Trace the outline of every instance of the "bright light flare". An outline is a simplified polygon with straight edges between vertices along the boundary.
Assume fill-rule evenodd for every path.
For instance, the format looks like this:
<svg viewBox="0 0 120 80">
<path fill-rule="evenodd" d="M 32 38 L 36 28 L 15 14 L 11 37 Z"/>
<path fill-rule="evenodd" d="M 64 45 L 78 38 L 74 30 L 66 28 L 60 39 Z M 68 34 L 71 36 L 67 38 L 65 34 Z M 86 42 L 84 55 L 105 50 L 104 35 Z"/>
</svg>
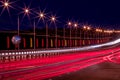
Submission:
<svg viewBox="0 0 120 80">
<path fill-rule="evenodd" d="M 41 13 L 39 14 L 40 18 L 43 18 L 45 16 L 43 15 L 45 14 Z"/>
<path fill-rule="evenodd" d="M 29 13 L 29 9 L 27 8 L 23 11 L 28 14 Z"/>
<path fill-rule="evenodd" d="M 85 29 L 88 27 L 84 26 L 82 27 Z"/>
<path fill-rule="evenodd" d="M 55 21 L 57 19 L 54 17 L 55 16 L 51 17 L 51 21 Z"/>
<path fill-rule="evenodd" d="M 50 15 L 52 16 L 48 17 L 51 25 L 51 23 L 57 24 L 55 23 L 60 21 L 58 21 L 58 17 L 56 17 L 56 13 L 55 15 Z"/>
<path fill-rule="evenodd" d="M 38 24 L 40 21 L 41 19 L 45 24 L 45 20 L 47 17 L 46 18 L 47 13 L 46 15 L 45 10 L 41 11 L 40 9 L 38 13 L 38 11 L 36 11 L 36 15 L 38 15 L 34 18 L 38 18 Z"/>
<path fill-rule="evenodd" d="M 44 13 L 42 12 L 41 12 L 38 14 L 39 20 L 42 19 L 44 23 L 44 20 L 46 17 Z"/>
<path fill-rule="evenodd" d="M 14 8 L 10 5 L 13 5 L 11 4 L 15 2 L 9 2 L 9 0 L 5 1 L 7 0 L 1 1 L 2 4 L 1 7 L 3 7 L 2 12 L 1 10 L 1 15 L 5 10 L 6 8 L 9 14 L 10 17 L 9 7 L 10 8 Z"/>
<path fill-rule="evenodd" d="M 51 16 L 50 19 L 51 24 L 52 22 L 55 23 L 56 21 L 56 17 L 55 16 Z"/>
<path fill-rule="evenodd" d="M 42 10 L 38 9 L 40 10 L 35 12 L 37 16 L 35 17 L 39 19 L 38 22 L 42 19 L 44 23 L 44 20 L 48 17 L 46 16 L 48 13 L 47 14 L 45 10 L 47 9 Z"/>
<path fill-rule="evenodd" d="M 70 22 L 68 22 L 68 25 L 71 26 L 73 24 Z"/>
<path fill-rule="evenodd" d="M 22 14 L 20 13 L 24 14 L 22 18 L 22 21 L 26 15 L 27 15 L 27 16 L 30 21 L 30 15 L 31 13 L 32 15 L 31 10 L 30 8 L 25 6 L 25 8 L 22 8 L 22 12 L 19 13 Z"/>
<path fill-rule="evenodd" d="M 74 25 L 75 28 L 79 26 L 78 25 L 76 22 Z"/>
<path fill-rule="evenodd" d="M 4 4 L 5 7 L 8 7 L 9 5 L 8 1 L 7 3 L 6 1 Z"/>
<path fill-rule="evenodd" d="M 26 6 L 24 3 L 24 7 L 20 7 L 21 11 L 20 10 L 19 15 L 22 14 L 23 14 L 23 16 L 21 20 L 21 23 L 26 15 L 27 17 L 30 21 L 30 15 L 32 14 L 33 16 L 32 9 L 31 10 L 30 5 Z"/>
</svg>

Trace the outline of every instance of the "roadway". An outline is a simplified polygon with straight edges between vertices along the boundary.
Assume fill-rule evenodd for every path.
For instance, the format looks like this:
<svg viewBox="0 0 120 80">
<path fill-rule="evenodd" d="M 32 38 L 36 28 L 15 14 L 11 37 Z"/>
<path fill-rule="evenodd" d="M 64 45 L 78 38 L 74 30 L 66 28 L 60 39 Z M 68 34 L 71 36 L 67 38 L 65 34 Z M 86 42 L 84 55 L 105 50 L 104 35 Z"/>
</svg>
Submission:
<svg viewBox="0 0 120 80">
<path fill-rule="evenodd" d="M 65 74 L 63 75 L 59 75 L 59 76 L 48 79 L 45 80 L 120 80 L 120 64 L 113 63 L 109 62 L 104 62 L 106 63 L 102 63 L 88 67 L 84 69 L 80 70 L 70 73 Z"/>
<path fill-rule="evenodd" d="M 57 76 L 68 73 L 76 71 L 81 70 L 88 67 L 93 65 L 97 65 L 97 64 L 106 62 L 106 61 L 110 59 L 106 56 L 112 55 L 110 54 L 115 54 L 111 52 L 118 51 L 120 50 L 120 48 L 118 47 L 115 48 L 102 50 L 93 51 L 77 52 L 73 53 L 75 54 L 67 54 L 55 56 L 48 57 L 50 56 L 43 58 L 32 59 L 28 60 L 18 61 L 6 63 L 2 63 L 0 67 L 0 80 L 8 80 L 12 79 L 21 80 L 41 80 Z M 110 60 L 112 60 L 111 58 Z"/>
</svg>

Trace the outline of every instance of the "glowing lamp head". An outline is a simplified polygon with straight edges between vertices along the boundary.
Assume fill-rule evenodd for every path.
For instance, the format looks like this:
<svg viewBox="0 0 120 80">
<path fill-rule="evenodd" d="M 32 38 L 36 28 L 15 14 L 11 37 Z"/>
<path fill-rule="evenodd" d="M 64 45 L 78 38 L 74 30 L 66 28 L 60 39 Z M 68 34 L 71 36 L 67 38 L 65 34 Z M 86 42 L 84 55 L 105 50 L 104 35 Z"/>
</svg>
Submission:
<svg viewBox="0 0 120 80">
<path fill-rule="evenodd" d="M 71 26 L 73 24 L 70 22 L 68 22 L 68 25 Z"/>
<path fill-rule="evenodd" d="M 88 27 L 86 28 L 89 30 L 92 28 Z"/>
<path fill-rule="evenodd" d="M 75 23 L 74 26 L 75 27 L 79 26 Z"/>
<path fill-rule="evenodd" d="M 8 7 L 9 5 L 8 1 L 7 3 L 6 1 L 4 4 L 5 7 Z"/>
<path fill-rule="evenodd" d="M 54 21 L 55 21 L 55 17 L 51 17 L 51 20 Z"/>
<path fill-rule="evenodd" d="M 29 13 L 29 9 L 25 9 L 25 13 Z"/>
<path fill-rule="evenodd" d="M 41 12 L 39 16 L 42 18 L 44 17 L 44 14 L 42 13 Z"/>
<path fill-rule="evenodd" d="M 85 26 L 82 28 L 86 29 L 88 27 Z"/>
</svg>

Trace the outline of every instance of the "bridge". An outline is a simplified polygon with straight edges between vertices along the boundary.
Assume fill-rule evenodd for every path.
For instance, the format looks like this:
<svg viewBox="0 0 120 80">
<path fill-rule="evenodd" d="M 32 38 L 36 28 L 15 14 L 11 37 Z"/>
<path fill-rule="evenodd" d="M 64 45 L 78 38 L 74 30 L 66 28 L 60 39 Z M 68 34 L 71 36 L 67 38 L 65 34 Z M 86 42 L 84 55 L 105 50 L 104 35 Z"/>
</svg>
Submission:
<svg viewBox="0 0 120 80">
<path fill-rule="evenodd" d="M 78 13 L 79 14 L 78 18 L 81 18 L 81 21 L 86 21 L 88 20 L 87 24 L 75 22 L 75 20 L 69 20 L 66 25 L 66 21 L 64 24 L 64 17 L 61 22 L 60 20 L 60 24 L 56 24 L 57 21 L 59 23 L 57 19 L 56 15 L 51 14 L 52 12 L 51 11 L 46 13 L 44 13 L 46 9 L 42 11 L 37 9 L 40 7 L 40 5 L 44 5 L 44 3 L 40 4 L 41 2 L 30 1 L 24 0 L 25 1 L 20 0 L 14 1 L 13 2 L 9 0 L 1 0 L 0 3 L 0 19 L 0 74 L 0 80 L 60 80 L 58 79 L 65 80 L 93 80 L 97 77 L 96 76 L 90 79 L 89 75 L 91 74 L 99 76 L 96 80 L 119 80 L 120 76 L 114 72 L 119 72 L 120 54 L 120 37 L 119 39 L 120 30 L 117 30 L 117 28 L 111 29 L 106 29 L 104 28 L 102 23 L 102 27 L 99 26 L 101 25 L 96 25 L 96 24 L 97 22 L 94 18 L 98 18 L 98 20 L 103 20 L 103 23 L 106 21 L 110 22 L 109 21 L 108 19 L 104 19 L 106 15 L 105 11 L 107 10 L 106 6 L 102 5 L 105 9 L 102 9 L 102 7 L 97 8 L 97 4 L 91 1 L 90 2 L 95 4 L 95 10 L 91 6 L 91 3 L 89 6 L 89 4 L 85 5 L 85 3 L 89 1 L 87 1 L 80 7 L 76 6 L 81 9 L 77 9 L 71 10 L 73 9 L 72 8 L 75 4 L 71 3 L 73 5 L 71 8 L 71 4 L 69 7 L 67 5 L 68 1 L 66 2 L 64 1 L 65 5 L 63 3 L 58 5 L 60 5 L 61 6 L 59 10 L 65 11 L 67 12 L 61 5 L 66 6 L 68 7 L 70 11 L 70 12 L 66 13 L 67 15 L 71 13 L 72 13 L 71 16 L 74 13 Z M 79 73 L 85 74 L 83 78 L 78 79 L 78 75 L 77 77 L 73 77 L 76 72 L 81 72 Z M 106 67 L 112 69 L 116 69 L 115 71 L 108 73 L 110 70 L 105 71 L 102 67 Z M 109 28 L 118 27 L 118 24 L 114 23 L 116 24 L 111 27 L 109 26 L 111 25 L 106 25 L 106 28 L 110 27 Z M 118 21 L 113 21 L 114 20 L 119 18 L 115 18 L 114 13 L 113 18 L 114 19 L 108 18 L 112 21 L 110 24 L 113 22 L 120 22 Z M 39 7 L 30 9 L 30 7 L 34 7 L 30 4 L 33 3 L 35 7 L 38 3 Z M 57 5 L 56 2 L 52 1 L 51 5 L 53 5 L 53 6 L 54 11 L 56 6 L 54 6 L 53 4 Z M 90 22 L 96 22 L 95 24 L 90 25 L 89 20 L 91 20 Z M 114 12 L 116 11 L 112 11 L 108 9 L 108 13 Z M 65 77 L 63 76 L 68 76 L 69 74 L 69 79 L 68 78 L 62 79 Z M 91 7 L 91 8 L 88 9 L 92 9 L 94 10 L 87 10 L 87 7 Z M 89 13 L 87 12 L 92 12 L 92 11 L 96 11 L 98 12 Z M 101 11 L 102 11 L 103 10 L 103 12 L 101 16 L 100 10 Z M 91 16 L 86 16 L 90 14 L 94 14 Z M 86 75 L 87 73 L 88 78 L 85 79 Z M 25 3 L 29 3 L 28 7 Z M 50 9 L 53 9 L 48 6 L 46 6 Z M 23 8 L 21 4 L 25 5 L 24 6 Z M 79 12 L 73 12 L 76 10 Z M 103 13 L 105 13 L 105 16 L 103 16 Z M 113 72 L 113 75 L 109 74 Z M 105 77 L 109 77 L 110 78 L 105 78 Z M 78 1 L 74 1 L 72 2 L 76 2 Z M 80 14 L 82 11 L 82 15 Z M 76 79 L 72 79 L 72 77 L 74 78 Z M 86 6 L 85 8 L 84 5 Z M 114 10 L 113 6 L 112 7 Z M 99 78 L 102 77 L 104 78 Z"/>
<path fill-rule="evenodd" d="M 13 36 L 17 34 L 17 32 L 15 31 L 1 31 L 0 37 L 1 41 L 0 50 L 1 48 L 0 55 L 0 79 L 3 80 L 15 79 L 16 80 L 43 80 L 48 79 L 59 76 L 61 75 L 70 73 L 76 71 L 81 70 L 88 67 L 102 63 L 108 62 L 119 63 L 120 57 L 120 51 L 119 44 L 120 40 L 116 38 L 119 37 L 119 32 L 117 31 L 94 29 L 95 28 L 88 29 L 84 27 L 82 28 L 74 29 L 74 27 L 71 31 L 70 28 L 58 29 L 58 34 L 56 35 L 54 34 L 52 29 L 48 29 L 48 35 L 44 35 L 45 29 L 43 29 L 40 31 L 36 31 L 35 35 L 30 31 L 23 32 L 22 30 L 20 33 L 21 39 L 21 43 L 16 45 L 12 44 L 11 40 Z"/>
</svg>

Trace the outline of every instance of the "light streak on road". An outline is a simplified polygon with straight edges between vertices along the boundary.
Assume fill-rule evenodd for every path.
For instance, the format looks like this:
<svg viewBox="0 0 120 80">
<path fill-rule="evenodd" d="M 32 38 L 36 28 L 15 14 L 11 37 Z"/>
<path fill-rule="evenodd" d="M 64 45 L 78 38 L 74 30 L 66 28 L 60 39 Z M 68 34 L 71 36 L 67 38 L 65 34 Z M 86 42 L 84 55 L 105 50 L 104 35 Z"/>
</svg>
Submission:
<svg viewBox="0 0 120 80">
<path fill-rule="evenodd" d="M 115 54 L 111 52 L 119 51 L 120 48 L 118 47 L 110 49 L 96 51 L 92 51 L 88 52 L 90 51 L 82 52 L 76 52 L 73 54 L 67 54 L 59 56 L 49 57 L 38 59 L 26 60 L 13 62 L 2 64 L 2 66 L 0 66 L 0 75 L 2 75 L 6 76 L 7 74 L 7 77 L 2 78 L 4 79 L 17 79 L 24 80 L 29 79 L 33 80 L 37 79 L 39 80 L 48 78 L 57 76 L 68 73 L 85 68 L 89 66 L 93 65 L 103 62 L 107 61 L 103 58 L 107 56 L 112 56 L 110 55 Z M 4 65 L 4 69 L 3 67 Z"/>
<path fill-rule="evenodd" d="M 42 58 L 28 60 L 24 60 L 12 62 L 4 63 L 0 64 L 0 76 L 2 75 L 6 75 L 8 76 L 4 78 L 6 79 L 10 79 L 8 78 L 15 79 L 13 78 L 22 80 L 31 79 L 42 79 L 56 76 L 67 73 L 82 69 L 83 68 L 103 62 L 108 61 L 115 62 L 114 57 L 115 59 L 117 54 L 117 59 L 119 55 L 120 57 L 119 53 L 114 53 L 112 52 L 120 51 L 120 48 L 118 47 L 111 48 L 109 49 L 94 51 L 88 51 L 86 50 L 97 49 L 101 49 L 99 48 L 104 47 L 113 46 L 120 43 L 120 39 L 116 39 L 118 40 L 114 40 L 114 41 L 102 44 L 95 45 L 91 46 L 88 46 L 80 48 L 71 48 L 65 49 L 47 50 L 43 50 L 22 52 L 18 52 L 16 53 L 20 55 L 27 54 L 33 54 L 40 53 L 38 54 L 47 53 L 59 53 L 57 52 L 63 53 L 70 52 L 74 52 L 74 54 L 66 54 L 59 56 L 57 56 Z M 4 56 L 9 54 L 9 56 L 16 54 L 13 52 L 10 53 L 2 53 L 0 56 Z M 83 52 L 75 52 L 77 51 L 85 51 Z M 22 78 L 20 77 L 25 76 Z M 0 77 L 1 79 L 3 78 L 1 77 Z"/>
</svg>

